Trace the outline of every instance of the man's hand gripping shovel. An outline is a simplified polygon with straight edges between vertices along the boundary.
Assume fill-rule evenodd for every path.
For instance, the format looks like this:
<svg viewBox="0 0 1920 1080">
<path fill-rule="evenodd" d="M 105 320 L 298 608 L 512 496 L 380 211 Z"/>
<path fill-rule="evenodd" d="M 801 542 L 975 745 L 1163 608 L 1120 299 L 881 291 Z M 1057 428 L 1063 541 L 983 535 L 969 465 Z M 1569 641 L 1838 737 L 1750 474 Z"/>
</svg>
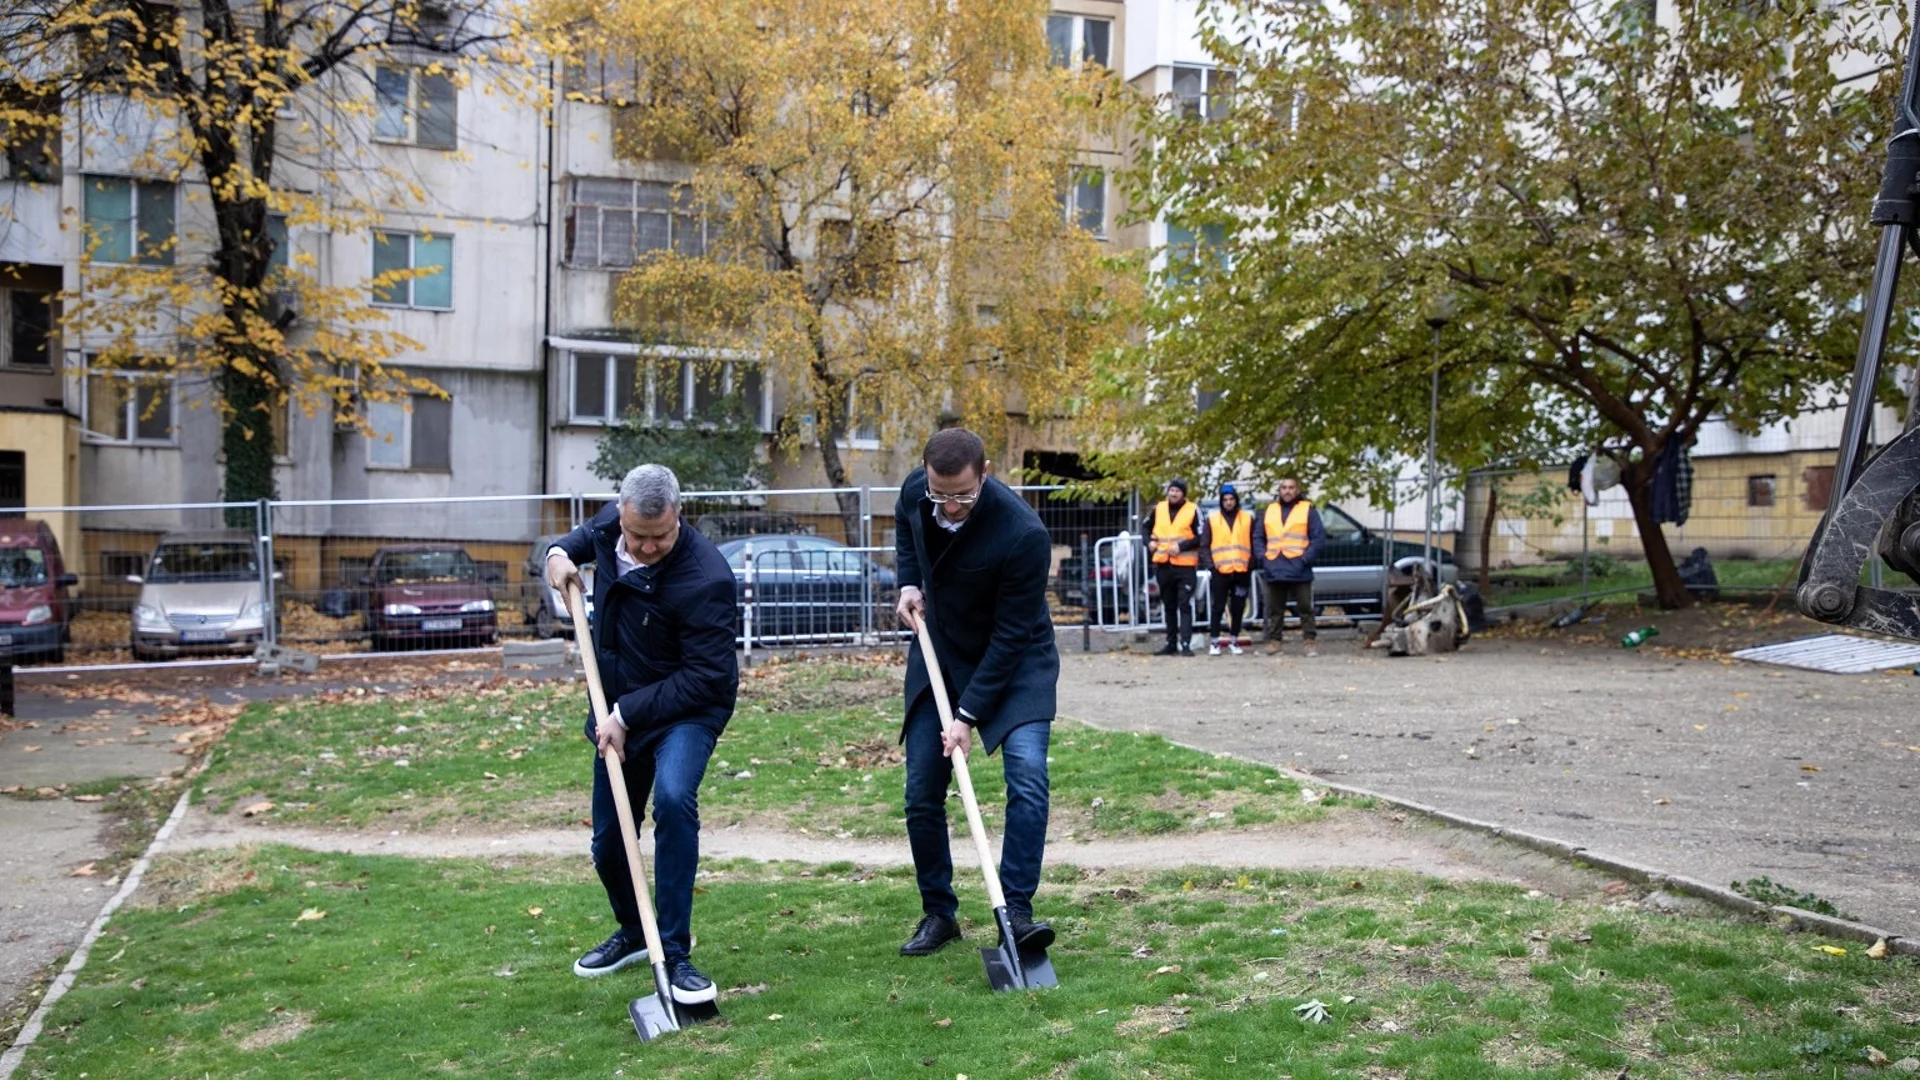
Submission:
<svg viewBox="0 0 1920 1080">
<path fill-rule="evenodd" d="M 1002 888 L 969 773 L 966 748 L 958 746 L 950 754 L 975 848 L 980 860 L 993 913 L 1000 935 L 998 947 L 980 949 L 990 986 L 996 991 L 1056 987 L 1058 981 L 1045 950 L 1020 950 L 1016 946 Z M 953 724 L 953 712 L 923 612 L 914 622 L 920 649 L 928 670 L 930 682 L 944 730 Z"/>
<path fill-rule="evenodd" d="M 716 1003 L 682 1003 L 674 1001 L 646 873 L 638 850 L 637 831 L 618 749 L 609 746 L 603 755 L 617 809 L 622 839 L 654 977 L 655 993 L 631 1001 L 628 1012 L 636 1031 L 643 1042 L 679 1029 L 685 1024 L 716 1018 L 719 1014 Z M 574 627 L 596 726 L 609 714 L 597 665 L 597 660 L 578 581 L 569 581 L 565 598 Z"/>
</svg>

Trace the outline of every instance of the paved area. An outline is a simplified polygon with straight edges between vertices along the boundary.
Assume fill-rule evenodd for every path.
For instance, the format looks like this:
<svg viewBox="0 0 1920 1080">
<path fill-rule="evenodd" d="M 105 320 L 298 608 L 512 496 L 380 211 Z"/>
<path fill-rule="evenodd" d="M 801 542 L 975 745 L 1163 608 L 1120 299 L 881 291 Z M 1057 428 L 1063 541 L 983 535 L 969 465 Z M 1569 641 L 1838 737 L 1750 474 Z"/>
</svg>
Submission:
<svg viewBox="0 0 1920 1080">
<path fill-rule="evenodd" d="M 1840 676 L 1610 649 L 1481 639 L 1451 657 L 1399 658 L 1365 652 L 1345 635 L 1323 638 L 1321 656 L 1154 658 L 1140 653 L 1064 651 L 1060 712 L 1105 727 L 1158 732 L 1176 741 L 1279 765 L 1593 848 L 1597 851 L 1722 885 L 1759 876 L 1826 898 L 1854 917 L 1907 935 L 1920 933 L 1920 678 L 1907 675 Z"/>
</svg>

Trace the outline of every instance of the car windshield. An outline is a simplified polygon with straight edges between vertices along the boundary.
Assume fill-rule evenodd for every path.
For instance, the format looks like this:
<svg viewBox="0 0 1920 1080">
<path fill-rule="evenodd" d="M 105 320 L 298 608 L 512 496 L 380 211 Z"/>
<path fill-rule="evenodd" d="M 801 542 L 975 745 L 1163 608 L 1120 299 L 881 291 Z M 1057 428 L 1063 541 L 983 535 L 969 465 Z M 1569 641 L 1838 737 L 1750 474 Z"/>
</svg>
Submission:
<svg viewBox="0 0 1920 1080">
<path fill-rule="evenodd" d="M 154 555 L 147 581 L 154 584 L 253 580 L 258 577 L 258 567 L 254 545 L 242 542 L 217 542 L 213 543 L 182 543 L 162 544 Z"/>
<path fill-rule="evenodd" d="M 463 549 L 396 552 L 387 555 L 381 565 L 379 580 L 381 584 L 408 584 L 470 582 L 478 580 L 477 566 Z"/>
<path fill-rule="evenodd" d="M 11 588 L 42 586 L 49 583 L 44 552 L 36 547 L 0 547 L 0 587 Z"/>
</svg>

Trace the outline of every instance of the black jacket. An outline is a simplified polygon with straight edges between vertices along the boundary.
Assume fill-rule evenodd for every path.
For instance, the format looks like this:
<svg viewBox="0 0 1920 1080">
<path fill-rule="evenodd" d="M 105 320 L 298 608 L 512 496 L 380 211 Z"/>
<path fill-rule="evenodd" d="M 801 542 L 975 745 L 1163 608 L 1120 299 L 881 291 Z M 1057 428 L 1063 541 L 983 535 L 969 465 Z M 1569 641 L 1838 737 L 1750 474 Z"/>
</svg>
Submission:
<svg viewBox="0 0 1920 1080">
<path fill-rule="evenodd" d="M 630 753 L 647 745 L 674 724 L 698 723 L 712 730 L 717 738 L 733 714 L 740 680 L 734 636 L 736 589 L 733 572 L 712 541 L 682 521 L 676 545 L 661 562 L 617 577 L 615 552 L 620 535 L 618 502 L 553 543 L 577 564 L 595 563 L 592 637 L 609 709 L 616 704 L 628 730 L 627 747 Z M 589 715 L 586 734 L 593 739 L 593 721 Z"/>
<path fill-rule="evenodd" d="M 941 528 L 933 519 L 934 507 L 924 499 L 927 487 L 924 469 L 917 469 L 904 481 L 895 510 L 898 584 L 924 590 L 931 635 L 955 709 L 970 713 L 990 754 L 1015 727 L 1055 717 L 1059 659 L 1046 594 L 1052 554 L 1051 539 L 1034 510 L 997 479 L 986 479 L 980 502 L 937 558 L 929 555 L 928 534 Z M 917 644 L 910 648 L 905 684 L 906 713 L 910 715 L 921 698 L 931 694 L 931 683 Z"/>
</svg>

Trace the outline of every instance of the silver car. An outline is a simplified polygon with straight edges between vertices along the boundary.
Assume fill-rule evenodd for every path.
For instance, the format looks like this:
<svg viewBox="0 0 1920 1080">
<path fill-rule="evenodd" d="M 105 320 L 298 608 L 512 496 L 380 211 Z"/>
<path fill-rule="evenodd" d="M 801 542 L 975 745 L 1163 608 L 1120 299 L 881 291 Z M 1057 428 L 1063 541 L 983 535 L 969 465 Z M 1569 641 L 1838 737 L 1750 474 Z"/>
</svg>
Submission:
<svg viewBox="0 0 1920 1080">
<path fill-rule="evenodd" d="M 264 633 L 266 613 L 255 537 L 247 530 L 216 530 L 163 535 L 144 575 L 129 575 L 128 582 L 142 586 L 132 613 L 131 647 L 135 660 L 146 661 L 199 653 L 251 653 Z"/>
</svg>

